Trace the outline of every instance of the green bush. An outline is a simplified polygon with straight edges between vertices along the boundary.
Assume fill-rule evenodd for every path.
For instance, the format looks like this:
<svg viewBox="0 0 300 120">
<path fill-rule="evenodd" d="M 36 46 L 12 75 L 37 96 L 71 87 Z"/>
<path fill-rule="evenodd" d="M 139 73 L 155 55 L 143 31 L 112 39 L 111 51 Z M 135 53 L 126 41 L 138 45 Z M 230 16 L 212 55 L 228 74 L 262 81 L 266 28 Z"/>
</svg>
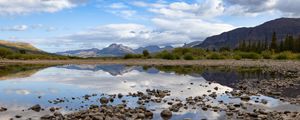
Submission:
<svg viewBox="0 0 300 120">
<path fill-rule="evenodd" d="M 5 58 L 10 55 L 13 54 L 13 51 L 9 49 L 5 48 L 0 48 L 0 56 L 1 58 Z"/>
<path fill-rule="evenodd" d="M 192 54 L 188 53 L 189 54 L 185 54 L 183 58 L 186 60 L 194 60 L 194 58 Z"/>
<path fill-rule="evenodd" d="M 170 53 L 165 53 L 167 54 L 163 54 L 162 59 L 172 60 L 176 59 L 175 55 L 174 55 Z"/>
<path fill-rule="evenodd" d="M 137 58 L 141 58 L 143 56 L 139 54 L 126 54 L 124 57 L 124 59 L 130 59 Z"/>
<path fill-rule="evenodd" d="M 241 60 L 242 58 L 242 57 L 238 55 L 235 55 L 234 54 L 233 59 L 237 60 Z"/>
<path fill-rule="evenodd" d="M 292 59 L 296 58 L 293 53 L 292 53 L 288 51 L 284 52 L 282 52 L 277 55 L 276 55 L 275 59 L 281 60 Z"/>
<path fill-rule="evenodd" d="M 265 59 L 271 59 L 272 57 L 272 52 L 270 51 L 263 51 L 261 54 L 264 60 Z"/>
<path fill-rule="evenodd" d="M 224 56 L 220 55 L 222 54 L 216 53 L 215 52 L 211 54 L 206 58 L 211 59 L 224 59 Z"/>
<path fill-rule="evenodd" d="M 298 54 L 296 58 L 296 59 L 300 60 L 300 54 Z"/>
<path fill-rule="evenodd" d="M 241 58 L 246 59 L 259 59 L 262 57 L 258 54 L 253 52 L 241 52 L 237 53 Z"/>
<path fill-rule="evenodd" d="M 143 56 L 147 58 L 148 57 L 150 56 L 150 52 L 149 54 L 148 50 L 144 50 L 143 52 Z"/>
</svg>

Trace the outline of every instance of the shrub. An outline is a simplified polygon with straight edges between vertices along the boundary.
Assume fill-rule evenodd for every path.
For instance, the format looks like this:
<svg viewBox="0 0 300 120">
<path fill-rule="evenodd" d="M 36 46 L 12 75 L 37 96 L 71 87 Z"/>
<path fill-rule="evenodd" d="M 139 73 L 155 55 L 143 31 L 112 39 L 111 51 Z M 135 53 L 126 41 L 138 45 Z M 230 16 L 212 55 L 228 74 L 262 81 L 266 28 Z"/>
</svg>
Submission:
<svg viewBox="0 0 300 120">
<path fill-rule="evenodd" d="M 147 58 L 148 57 L 150 56 L 150 52 L 149 54 L 148 50 L 144 50 L 143 52 L 143 56 Z"/>
<path fill-rule="evenodd" d="M 281 60 L 290 59 L 294 59 L 295 58 L 294 54 L 288 51 L 284 52 L 282 52 L 278 54 L 275 58 L 276 59 Z"/>
<path fill-rule="evenodd" d="M 177 58 L 173 55 L 174 54 L 169 53 L 165 53 L 164 55 L 163 53 L 162 59 L 173 60 Z"/>
<path fill-rule="evenodd" d="M 235 55 L 234 54 L 233 59 L 237 60 L 241 60 L 242 58 L 242 57 L 238 55 Z"/>
<path fill-rule="evenodd" d="M 246 59 L 259 59 L 262 57 L 258 54 L 253 52 L 239 52 L 238 54 L 241 58 Z"/>
<path fill-rule="evenodd" d="M 137 58 L 141 58 L 143 56 L 139 54 L 126 54 L 124 57 L 124 59 L 130 59 Z"/>
<path fill-rule="evenodd" d="M 5 48 L 0 48 L 0 56 L 1 58 L 5 58 L 9 55 L 13 54 L 13 51 L 9 49 Z"/>
<path fill-rule="evenodd" d="M 186 60 L 194 60 L 194 59 L 193 55 L 188 53 L 189 54 L 185 54 L 183 58 Z"/>
<path fill-rule="evenodd" d="M 296 59 L 300 60 L 300 54 L 298 54 L 296 58 Z"/>
<path fill-rule="evenodd" d="M 209 58 L 207 59 L 224 59 L 224 56 L 223 56 L 218 53 L 213 53 L 207 57 Z"/>
<path fill-rule="evenodd" d="M 261 54 L 264 60 L 265 59 L 271 59 L 272 57 L 272 52 L 270 51 L 263 51 Z"/>
</svg>

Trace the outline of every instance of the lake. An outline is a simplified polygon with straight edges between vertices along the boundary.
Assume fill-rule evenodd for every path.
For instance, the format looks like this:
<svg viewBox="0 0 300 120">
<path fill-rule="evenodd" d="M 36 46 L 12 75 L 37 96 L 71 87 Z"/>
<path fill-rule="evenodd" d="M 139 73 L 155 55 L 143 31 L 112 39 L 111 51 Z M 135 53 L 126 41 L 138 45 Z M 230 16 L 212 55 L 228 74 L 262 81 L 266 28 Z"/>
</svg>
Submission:
<svg viewBox="0 0 300 120">
<path fill-rule="evenodd" d="M 64 114 L 88 109 L 90 105 L 101 105 L 99 101 L 100 97 L 116 94 L 121 94 L 125 96 L 121 98 L 117 98 L 109 104 L 114 105 L 121 104 L 125 100 L 128 107 L 132 108 L 140 106 L 137 102 L 139 98 L 125 95 L 139 91 L 144 92 L 148 89 L 166 90 L 170 90 L 170 96 L 167 96 L 163 99 L 167 101 L 184 100 L 189 97 L 202 96 L 206 96 L 203 102 L 207 105 L 220 107 L 220 109 L 216 111 L 210 109 L 206 110 L 196 106 L 189 105 L 187 109 L 181 109 L 177 112 L 173 112 L 172 119 L 175 120 L 188 118 L 196 120 L 203 119 L 225 119 L 229 117 L 226 111 L 221 109 L 227 105 L 234 104 L 243 104 L 246 108 L 242 111 L 252 111 L 255 109 L 263 109 L 267 111 L 283 111 L 300 112 L 300 104 L 292 104 L 287 101 L 283 101 L 274 96 L 270 96 L 258 93 L 257 94 L 249 95 L 250 101 L 244 101 L 239 98 L 227 93 L 240 89 L 238 85 L 240 81 L 263 80 L 286 79 L 286 75 L 265 72 L 259 68 L 241 68 L 219 67 L 181 66 L 137 66 L 115 65 L 67 65 L 57 66 L 35 65 L 11 65 L 0 67 L 0 106 L 7 108 L 7 111 L 0 112 L 0 119 L 2 120 L 13 118 L 17 115 L 21 115 L 21 119 L 31 118 L 38 119 L 43 115 L 50 114 L 49 107 L 55 107 L 60 108 L 59 111 Z M 167 109 L 171 106 L 169 102 L 164 102 L 158 103 L 150 101 L 144 104 L 147 109 L 152 110 L 154 114 L 153 119 L 162 119 L 159 114 L 162 110 Z M 284 94 L 291 98 L 299 98 L 299 85 L 285 90 L 293 91 Z M 44 110 L 37 112 L 27 109 L 37 104 L 39 104 Z M 213 92 L 218 96 L 212 98 L 208 96 Z"/>
</svg>

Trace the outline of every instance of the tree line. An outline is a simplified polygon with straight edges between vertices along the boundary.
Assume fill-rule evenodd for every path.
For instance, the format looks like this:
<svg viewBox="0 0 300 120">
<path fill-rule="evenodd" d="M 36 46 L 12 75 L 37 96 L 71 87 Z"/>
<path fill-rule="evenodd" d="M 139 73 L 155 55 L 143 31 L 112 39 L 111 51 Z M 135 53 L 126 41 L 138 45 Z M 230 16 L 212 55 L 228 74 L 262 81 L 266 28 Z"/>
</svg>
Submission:
<svg viewBox="0 0 300 120">
<path fill-rule="evenodd" d="M 276 52 L 291 51 L 291 52 L 300 53 L 300 36 L 297 38 L 291 35 L 286 35 L 285 39 L 279 41 L 277 37 L 276 32 L 274 32 L 272 36 L 272 40 L 269 43 L 267 39 L 263 40 L 256 41 L 254 42 L 249 40 L 249 41 L 244 40 L 240 41 L 238 47 L 235 49 L 238 50 L 248 52 L 257 52 L 259 53 L 263 51 L 268 50 Z"/>
</svg>

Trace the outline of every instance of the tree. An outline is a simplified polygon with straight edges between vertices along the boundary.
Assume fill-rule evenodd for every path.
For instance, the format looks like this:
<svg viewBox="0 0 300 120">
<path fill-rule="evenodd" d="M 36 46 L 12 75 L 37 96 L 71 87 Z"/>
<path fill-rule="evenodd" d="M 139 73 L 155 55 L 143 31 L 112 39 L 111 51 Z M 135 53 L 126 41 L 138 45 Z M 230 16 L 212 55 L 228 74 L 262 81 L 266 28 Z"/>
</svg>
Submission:
<svg viewBox="0 0 300 120">
<path fill-rule="evenodd" d="M 150 55 L 151 54 L 147 51 L 149 50 L 143 50 L 143 56 L 145 57 L 149 57 Z"/>
<path fill-rule="evenodd" d="M 273 32 L 272 39 L 270 46 L 270 49 L 276 51 L 278 50 L 277 45 L 277 39 L 276 32 Z"/>
<path fill-rule="evenodd" d="M 297 36 L 299 37 L 295 40 L 295 44 L 294 47 L 296 50 L 296 52 L 300 52 L 300 36 Z"/>
<path fill-rule="evenodd" d="M 282 41 L 280 42 L 279 51 L 281 52 L 285 50 L 284 46 L 284 42 Z"/>
<path fill-rule="evenodd" d="M 267 47 L 269 47 L 268 44 L 268 40 L 266 36 L 264 43 L 264 50 L 270 49 Z"/>
</svg>

